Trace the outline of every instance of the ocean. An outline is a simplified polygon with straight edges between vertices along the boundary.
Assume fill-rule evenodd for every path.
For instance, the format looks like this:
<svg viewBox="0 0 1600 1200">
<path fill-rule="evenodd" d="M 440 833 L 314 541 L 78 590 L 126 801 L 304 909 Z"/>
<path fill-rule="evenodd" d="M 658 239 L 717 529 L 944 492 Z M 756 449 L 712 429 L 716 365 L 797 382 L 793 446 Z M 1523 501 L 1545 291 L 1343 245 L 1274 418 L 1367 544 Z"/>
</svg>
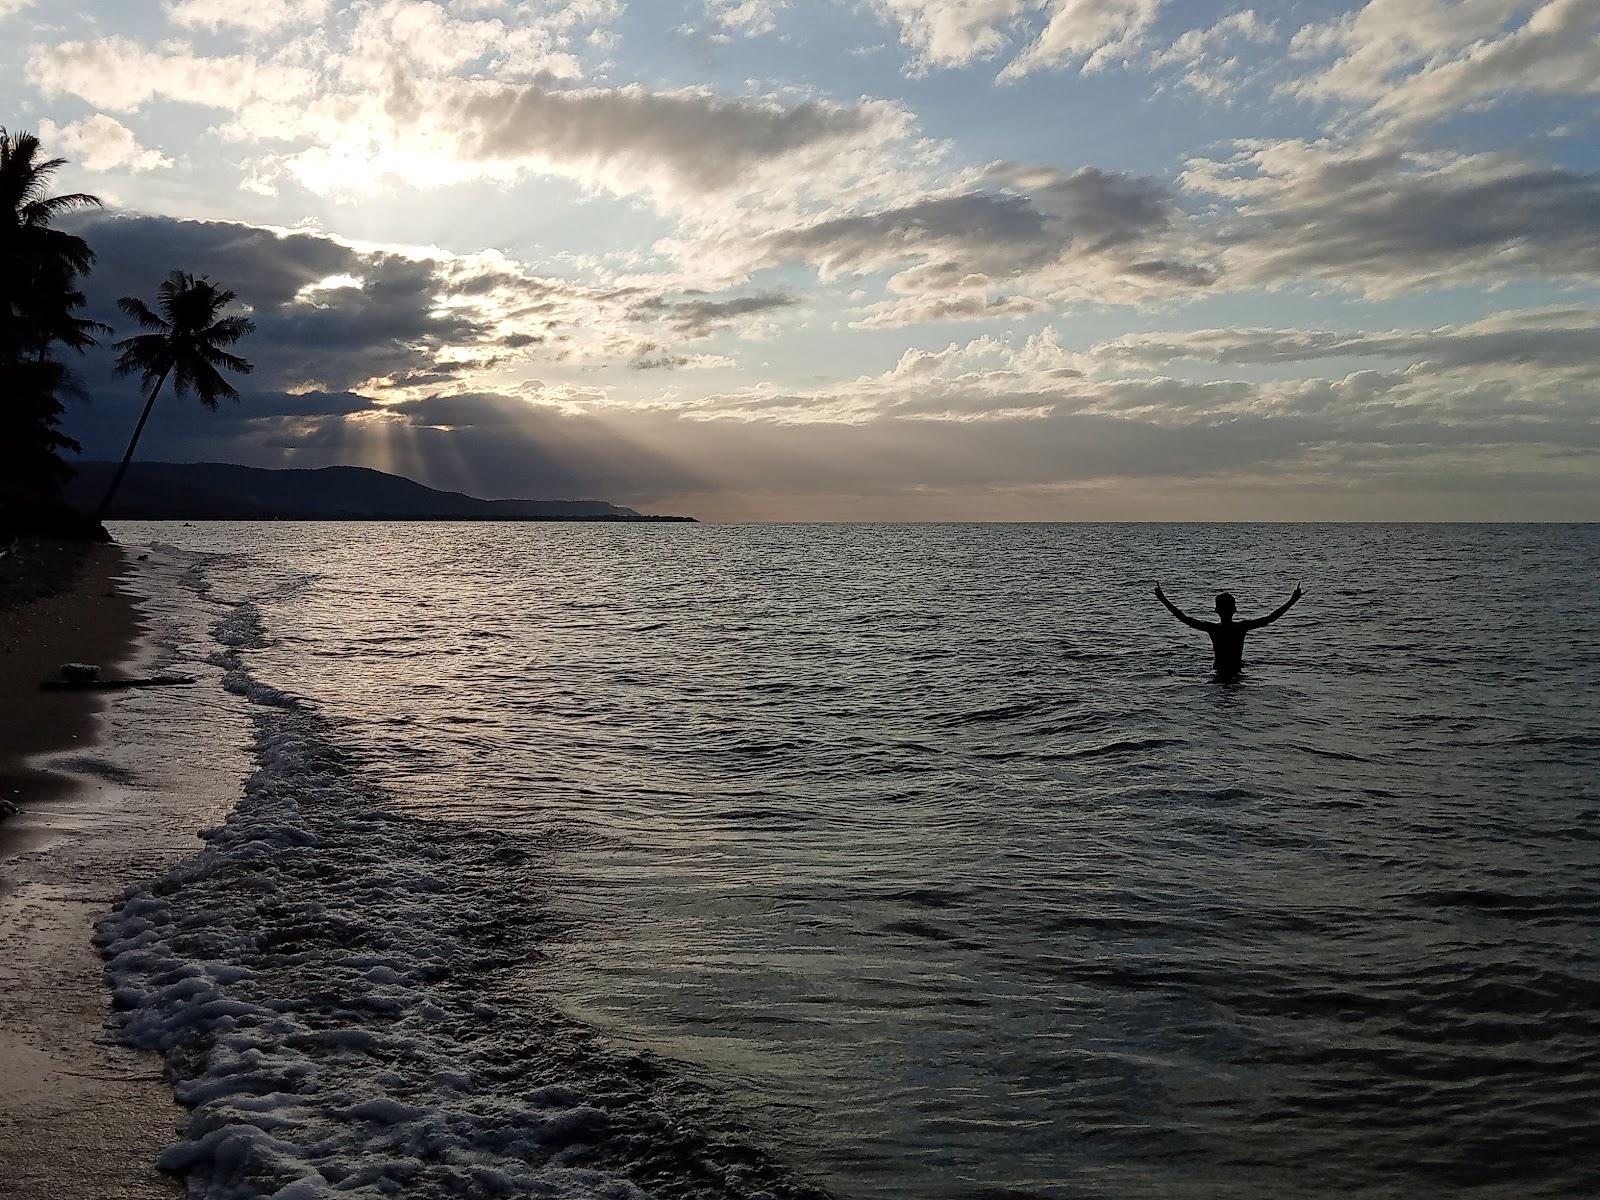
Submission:
<svg viewBox="0 0 1600 1200">
<path fill-rule="evenodd" d="M 141 565 L 163 666 L 200 675 L 169 735 L 236 783 L 200 852 L 125 899 L 100 925 L 125 1039 L 161 1050 L 194 1122 L 166 1159 L 200 1197 L 473 1196 L 960 1198 L 1589 1197 L 1600 1191 L 1600 613 L 1593 591 L 1600 527 L 1541 525 L 961 525 L 291 524 L 117 525 Z M 1206 637 L 1173 621 L 1151 595 L 1156 581 L 1197 617 L 1227 588 L 1248 617 L 1271 610 L 1301 581 L 1307 596 L 1281 623 L 1250 635 L 1242 677 L 1215 679 Z"/>
</svg>

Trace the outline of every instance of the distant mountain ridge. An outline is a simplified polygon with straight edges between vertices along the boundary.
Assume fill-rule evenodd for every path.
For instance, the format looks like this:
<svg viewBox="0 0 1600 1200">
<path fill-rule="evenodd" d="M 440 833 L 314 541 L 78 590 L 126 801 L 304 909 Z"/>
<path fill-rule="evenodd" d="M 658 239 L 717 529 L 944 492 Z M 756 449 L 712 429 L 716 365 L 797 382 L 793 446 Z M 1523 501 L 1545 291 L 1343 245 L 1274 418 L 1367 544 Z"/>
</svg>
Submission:
<svg viewBox="0 0 1600 1200">
<path fill-rule="evenodd" d="M 694 518 L 653 516 L 598 500 L 490 500 L 431 488 L 410 479 L 363 467 L 335 466 L 312 469 L 283 469 L 248 467 L 233 464 L 134 462 L 106 518 L 114 520 L 341 520 L 690 521 Z M 88 512 L 97 504 L 114 471 L 114 462 L 81 462 L 66 489 L 67 503 Z"/>
</svg>

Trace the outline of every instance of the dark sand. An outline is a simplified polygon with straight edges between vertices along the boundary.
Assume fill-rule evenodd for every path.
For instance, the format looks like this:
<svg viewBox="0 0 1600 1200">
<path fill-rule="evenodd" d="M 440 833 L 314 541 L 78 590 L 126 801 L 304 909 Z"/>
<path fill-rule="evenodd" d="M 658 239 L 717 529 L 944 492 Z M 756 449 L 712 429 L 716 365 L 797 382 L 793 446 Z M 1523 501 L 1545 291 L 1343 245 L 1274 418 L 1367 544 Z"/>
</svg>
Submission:
<svg viewBox="0 0 1600 1200">
<path fill-rule="evenodd" d="M 149 876 L 152 858 L 181 855 L 187 848 L 164 829 L 158 838 L 112 784 L 43 770 L 26 763 L 27 757 L 92 745 L 104 693 L 40 693 L 37 684 L 68 660 L 118 666 L 136 655 L 141 627 L 132 599 L 116 582 L 127 566 L 117 547 L 38 543 L 20 546 L 0 560 L 0 796 L 20 810 L 0 825 L 0 1197 L 61 1200 L 169 1200 L 184 1189 L 153 1166 L 157 1153 L 172 1140 L 182 1115 L 160 1077 L 158 1057 L 112 1044 L 104 1024 L 110 1011 L 99 955 L 90 940 L 93 923 L 129 883 Z"/>
<path fill-rule="evenodd" d="M 23 543 L 0 559 L 0 800 L 36 803 L 74 787 L 72 779 L 27 765 L 26 757 L 74 747 L 90 736 L 100 701 L 78 693 L 41 693 L 37 684 L 69 660 L 113 666 L 130 656 L 140 628 L 130 597 L 116 588 L 115 577 L 125 567 L 119 548 L 109 545 L 81 545 L 45 541 Z"/>
</svg>

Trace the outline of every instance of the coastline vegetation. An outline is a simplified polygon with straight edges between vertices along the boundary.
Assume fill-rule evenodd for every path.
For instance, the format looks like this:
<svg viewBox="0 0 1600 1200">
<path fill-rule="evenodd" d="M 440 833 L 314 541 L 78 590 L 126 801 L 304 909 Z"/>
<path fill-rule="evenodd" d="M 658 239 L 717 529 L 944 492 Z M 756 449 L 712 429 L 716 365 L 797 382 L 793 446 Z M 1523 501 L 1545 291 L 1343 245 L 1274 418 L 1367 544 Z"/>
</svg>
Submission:
<svg viewBox="0 0 1600 1200">
<path fill-rule="evenodd" d="M 40 140 L 30 132 L 12 133 L 0 126 L 0 534 L 31 532 L 85 535 L 88 531 L 59 501 L 59 489 L 72 472 L 60 453 L 79 450 L 78 444 L 59 430 L 67 399 L 82 396 L 81 385 L 62 357 L 67 350 L 80 354 L 110 329 L 77 315 L 86 299 L 78 284 L 92 266 L 94 254 L 84 239 L 55 227 L 56 219 L 72 211 L 101 206 L 97 197 L 81 193 L 49 195 L 50 180 L 66 160 L 43 157 Z"/>
<path fill-rule="evenodd" d="M 46 158 L 37 135 L 0 129 L 0 538 L 32 535 L 109 540 L 101 521 L 127 469 L 161 387 L 169 380 L 178 395 L 192 394 L 213 410 L 221 399 L 239 396 L 221 370 L 248 374 L 252 365 L 226 349 L 254 330 L 246 317 L 222 315 L 236 293 L 176 269 L 159 287 L 154 309 L 135 297 L 121 297 L 117 306 L 146 332 L 116 342 L 118 374 L 139 374 L 148 397 L 125 454 L 92 519 L 65 504 L 61 490 L 74 471 L 61 455 L 81 448 L 59 428 L 67 401 L 86 397 L 80 380 L 64 359 L 67 352 L 82 354 L 114 331 L 107 325 L 78 315 L 87 302 L 81 283 L 91 270 L 95 253 L 83 238 L 57 227 L 58 219 L 75 211 L 102 207 L 98 197 L 84 193 L 49 194 L 52 177 L 67 163 L 63 158 Z"/>
</svg>

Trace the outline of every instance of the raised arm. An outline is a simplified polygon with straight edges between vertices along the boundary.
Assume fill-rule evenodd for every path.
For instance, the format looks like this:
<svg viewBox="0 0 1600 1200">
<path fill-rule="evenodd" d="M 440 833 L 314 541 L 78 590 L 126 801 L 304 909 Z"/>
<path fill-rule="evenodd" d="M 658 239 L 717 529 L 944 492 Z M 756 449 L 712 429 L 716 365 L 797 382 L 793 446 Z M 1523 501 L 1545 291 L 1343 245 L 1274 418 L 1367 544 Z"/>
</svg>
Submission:
<svg viewBox="0 0 1600 1200">
<path fill-rule="evenodd" d="M 1247 629 L 1255 629 L 1272 623 L 1287 613 L 1301 598 L 1303 594 L 1300 586 L 1297 582 L 1296 587 L 1288 600 L 1273 612 L 1263 617 L 1240 623 Z"/>
<path fill-rule="evenodd" d="M 1193 628 L 1202 629 L 1208 628 L 1206 623 L 1189 616 L 1173 604 L 1165 595 L 1159 583 L 1155 590 L 1155 595 L 1173 616 L 1183 623 Z"/>
</svg>

